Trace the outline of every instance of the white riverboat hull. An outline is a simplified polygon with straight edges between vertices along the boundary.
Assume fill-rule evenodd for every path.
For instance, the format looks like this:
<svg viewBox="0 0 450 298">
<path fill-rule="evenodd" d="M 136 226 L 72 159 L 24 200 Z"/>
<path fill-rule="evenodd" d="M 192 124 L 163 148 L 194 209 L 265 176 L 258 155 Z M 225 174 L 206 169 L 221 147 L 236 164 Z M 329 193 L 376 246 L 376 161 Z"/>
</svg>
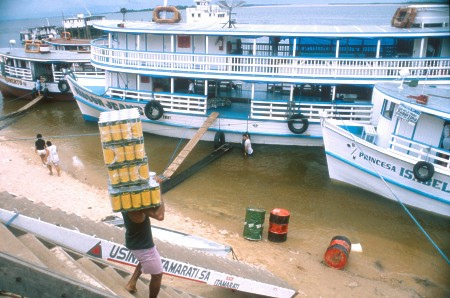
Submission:
<svg viewBox="0 0 450 298">
<path fill-rule="evenodd" d="M 395 156 L 389 149 L 383 149 L 355 136 L 337 125 L 338 121 L 330 120 L 325 120 L 323 124 L 323 136 L 329 174 L 330 178 L 347 183 L 409 206 L 450 217 L 450 177 L 448 172 L 436 169 L 433 178 L 426 182 L 420 182 L 415 179 L 413 173 L 413 168 L 416 161 L 411 158 Z"/>
<path fill-rule="evenodd" d="M 129 108 L 137 108 L 141 115 L 141 120 L 144 132 L 163 136 L 189 139 L 193 137 L 197 131 L 202 125 L 209 115 L 202 115 L 185 113 L 165 112 L 162 118 L 158 120 L 151 120 L 146 117 L 144 113 L 144 108 L 148 101 L 124 101 L 120 99 L 100 96 L 95 94 L 88 89 L 83 87 L 79 82 L 69 78 L 68 81 L 71 87 L 72 92 L 84 119 L 88 121 L 98 121 L 101 112 Z M 303 134 L 293 134 L 288 127 L 288 121 L 278 121 L 243 119 L 221 118 L 219 110 L 219 118 L 211 126 L 201 139 L 205 141 L 215 141 L 216 133 L 221 130 L 225 135 L 226 142 L 238 143 L 242 143 L 242 133 L 249 132 L 251 136 L 252 143 L 259 144 L 282 145 L 309 146 L 323 146 L 320 123 L 309 123 L 309 129 Z"/>
</svg>

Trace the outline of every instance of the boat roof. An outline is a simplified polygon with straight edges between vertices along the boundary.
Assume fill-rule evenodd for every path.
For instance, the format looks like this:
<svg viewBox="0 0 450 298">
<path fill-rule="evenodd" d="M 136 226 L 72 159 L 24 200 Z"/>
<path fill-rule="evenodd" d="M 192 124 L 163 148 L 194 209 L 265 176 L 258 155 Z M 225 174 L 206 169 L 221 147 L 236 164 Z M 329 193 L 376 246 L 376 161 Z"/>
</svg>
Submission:
<svg viewBox="0 0 450 298">
<path fill-rule="evenodd" d="M 233 36 L 246 37 L 251 38 L 265 36 L 294 37 L 326 37 L 330 38 L 351 37 L 415 37 L 450 36 L 449 27 L 401 28 L 397 28 L 389 25 L 385 26 L 375 25 L 320 25 L 288 24 L 284 25 L 278 24 L 235 24 L 235 27 L 229 28 L 222 23 L 217 24 L 205 23 L 180 23 L 164 24 L 152 22 L 135 21 L 123 22 L 120 20 L 105 20 L 103 21 L 94 23 L 94 27 L 105 31 L 114 32 L 122 32 L 136 34 L 140 33 L 163 34 L 176 34 Z M 124 23 L 123 27 L 118 25 Z"/>
<path fill-rule="evenodd" d="M 31 61 L 44 62 L 90 62 L 90 53 L 80 53 L 72 51 L 52 50 L 47 53 L 33 53 L 25 52 L 24 48 L 0 48 L 0 54 L 12 59 L 19 59 Z"/>
<path fill-rule="evenodd" d="M 438 85 L 419 85 L 415 87 L 412 87 L 407 84 L 403 84 L 403 89 L 399 88 L 401 82 L 384 83 L 380 83 L 375 86 L 375 88 L 389 96 L 396 102 L 405 104 L 410 107 L 421 112 L 438 116 L 445 119 L 450 120 L 450 84 Z M 420 104 L 416 102 L 416 98 L 421 95 L 425 95 L 429 98 L 426 104 Z"/>
<path fill-rule="evenodd" d="M 89 46 L 92 40 L 90 39 L 79 39 L 75 38 L 71 39 L 57 38 L 54 38 L 50 39 L 45 39 L 46 44 L 55 45 L 74 46 L 78 45 Z"/>
</svg>

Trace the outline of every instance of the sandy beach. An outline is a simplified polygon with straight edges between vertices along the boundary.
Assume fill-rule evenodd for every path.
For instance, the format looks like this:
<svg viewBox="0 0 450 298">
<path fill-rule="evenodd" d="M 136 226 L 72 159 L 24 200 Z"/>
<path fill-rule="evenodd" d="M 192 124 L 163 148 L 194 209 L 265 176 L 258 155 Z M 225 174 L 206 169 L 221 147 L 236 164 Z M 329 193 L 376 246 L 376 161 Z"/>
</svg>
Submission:
<svg viewBox="0 0 450 298">
<path fill-rule="evenodd" d="M 348 266 L 343 270 L 338 270 L 325 266 L 322 261 L 324 251 L 309 251 L 307 247 L 291 247 L 288 241 L 284 243 L 274 243 L 266 240 L 260 241 L 248 241 L 240 235 L 223 230 L 208 223 L 191 218 L 184 217 L 181 211 L 175 209 L 166 199 L 166 214 L 164 222 L 158 222 L 159 226 L 197 235 L 231 246 L 240 260 L 264 268 L 285 280 L 299 291 L 297 297 L 444 297 L 449 290 L 436 285 L 426 283 L 426 277 L 405 275 L 400 273 L 385 272 L 382 267 L 363 257 L 364 253 L 352 252 Z M 47 168 L 43 167 L 32 146 L 27 150 L 20 149 L 11 142 L 3 142 L 0 138 L 0 149 L 2 153 L 0 160 L 0 190 L 9 192 L 17 196 L 25 197 L 34 202 L 41 202 L 51 207 L 99 221 L 110 215 L 113 215 L 106 190 L 84 184 L 63 171 L 60 178 L 56 175 L 50 176 Z M 188 285 L 189 291 L 194 293 L 195 283 Z M 233 296 L 240 294 L 229 292 Z"/>
</svg>

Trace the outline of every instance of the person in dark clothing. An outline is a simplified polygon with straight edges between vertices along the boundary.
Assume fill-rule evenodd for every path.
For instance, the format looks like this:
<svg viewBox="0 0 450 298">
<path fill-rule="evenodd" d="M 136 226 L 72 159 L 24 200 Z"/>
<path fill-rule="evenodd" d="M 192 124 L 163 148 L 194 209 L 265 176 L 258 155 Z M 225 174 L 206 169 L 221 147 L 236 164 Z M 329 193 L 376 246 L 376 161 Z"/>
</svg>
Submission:
<svg viewBox="0 0 450 298">
<path fill-rule="evenodd" d="M 35 152 L 40 156 L 43 166 L 46 167 L 46 163 L 45 159 L 46 153 L 45 147 L 46 149 L 46 143 L 44 139 L 42 139 L 42 135 L 41 134 L 37 134 L 36 138 L 38 139 L 35 142 Z"/>
<path fill-rule="evenodd" d="M 160 256 L 153 241 L 151 228 L 150 217 L 160 221 L 164 219 L 165 208 L 164 203 L 161 198 L 161 204 L 157 207 L 134 211 L 122 212 L 122 216 L 124 220 L 124 225 L 126 230 L 125 235 L 125 246 L 131 251 L 138 261 L 138 264 L 134 272 L 126 286 L 126 288 L 130 293 L 134 293 L 137 291 L 136 284 L 139 278 L 142 273 L 151 274 L 151 279 L 149 287 L 149 298 L 156 298 L 160 290 L 162 279 L 163 270 Z"/>
</svg>

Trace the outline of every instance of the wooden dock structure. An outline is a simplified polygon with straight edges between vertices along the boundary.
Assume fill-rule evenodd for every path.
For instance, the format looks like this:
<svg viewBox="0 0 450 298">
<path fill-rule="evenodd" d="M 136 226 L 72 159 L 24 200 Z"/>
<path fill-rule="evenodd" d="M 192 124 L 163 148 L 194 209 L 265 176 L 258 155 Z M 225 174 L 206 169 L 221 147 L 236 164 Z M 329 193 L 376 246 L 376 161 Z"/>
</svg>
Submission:
<svg viewBox="0 0 450 298">
<path fill-rule="evenodd" d="M 6 115 L 0 116 L 0 121 L 8 118 L 12 118 L 17 116 L 21 114 L 26 111 L 39 102 L 44 98 L 46 98 L 42 95 L 35 98 L 31 101 L 27 103 L 27 104 L 20 108 L 16 111 L 10 113 Z"/>
<path fill-rule="evenodd" d="M 164 193 L 175 187 L 177 185 L 181 183 L 188 178 L 209 164 L 225 154 L 229 152 L 234 148 L 230 143 L 225 143 L 225 144 L 216 149 L 210 154 L 193 165 L 189 168 L 178 174 L 174 176 L 170 179 L 163 180 L 161 186 L 161 192 Z"/>
<path fill-rule="evenodd" d="M 174 160 L 167 168 L 164 172 L 160 177 L 163 181 L 170 178 L 193 149 L 201 138 L 206 132 L 208 128 L 212 125 L 219 115 L 219 112 L 212 112 L 209 116 L 193 137 L 185 146 Z"/>
</svg>

